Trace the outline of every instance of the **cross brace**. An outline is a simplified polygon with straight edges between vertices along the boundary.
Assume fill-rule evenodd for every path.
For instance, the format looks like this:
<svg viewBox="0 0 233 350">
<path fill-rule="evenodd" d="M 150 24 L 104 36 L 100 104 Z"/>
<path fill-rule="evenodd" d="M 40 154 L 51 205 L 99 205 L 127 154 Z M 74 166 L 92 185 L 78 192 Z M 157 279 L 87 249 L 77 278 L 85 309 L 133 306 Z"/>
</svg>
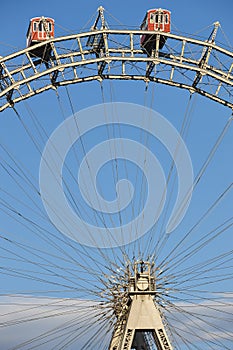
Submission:
<svg viewBox="0 0 233 350">
<path fill-rule="evenodd" d="M 139 271 L 136 266 L 134 270 L 134 276 L 129 279 L 128 297 L 128 302 L 123 306 L 121 312 L 115 316 L 117 316 L 117 320 L 110 345 L 108 350 L 129 350 L 133 349 L 140 350 L 150 350 L 151 346 L 155 347 L 159 350 L 173 350 L 172 346 L 168 338 L 162 319 L 161 314 L 159 309 L 154 301 L 154 297 L 156 290 L 154 278 L 151 274 L 149 263 L 139 262 L 144 265 Z M 146 265 L 146 270 L 143 269 Z"/>
</svg>

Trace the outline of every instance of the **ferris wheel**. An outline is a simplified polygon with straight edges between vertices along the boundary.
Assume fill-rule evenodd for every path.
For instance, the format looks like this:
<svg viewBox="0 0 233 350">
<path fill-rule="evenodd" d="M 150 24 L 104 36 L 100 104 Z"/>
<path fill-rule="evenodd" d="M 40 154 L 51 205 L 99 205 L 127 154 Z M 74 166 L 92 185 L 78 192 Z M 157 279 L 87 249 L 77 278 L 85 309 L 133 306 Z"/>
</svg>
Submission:
<svg viewBox="0 0 233 350">
<path fill-rule="evenodd" d="M 58 37 L 54 35 L 54 22 L 52 18 L 36 17 L 31 20 L 27 35 L 27 48 L 0 58 L 1 164 L 1 236 L 1 315 L 2 349 L 43 349 L 158 350 L 231 349 L 233 340 L 232 243 L 233 217 L 231 208 L 233 183 L 231 158 L 232 142 L 233 51 L 215 43 L 220 24 L 216 21 L 207 38 L 203 39 L 174 34 L 170 29 L 171 12 L 167 10 L 155 9 L 147 11 L 140 29 L 113 29 L 106 22 L 104 10 L 101 6 L 90 30 L 76 34 Z"/>
</svg>

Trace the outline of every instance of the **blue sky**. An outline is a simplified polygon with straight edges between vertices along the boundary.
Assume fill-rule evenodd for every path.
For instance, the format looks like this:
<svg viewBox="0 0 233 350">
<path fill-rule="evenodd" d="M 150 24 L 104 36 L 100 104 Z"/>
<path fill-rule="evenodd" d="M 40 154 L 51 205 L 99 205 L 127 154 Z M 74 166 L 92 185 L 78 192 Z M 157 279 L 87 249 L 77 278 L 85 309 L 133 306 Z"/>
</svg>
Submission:
<svg viewBox="0 0 233 350">
<path fill-rule="evenodd" d="M 5 267 L 0 277 L 1 295 L 0 312 L 3 316 L 2 321 L 9 325 L 0 329 L 0 349 L 6 350 L 59 325 L 64 325 L 62 332 L 65 340 L 67 322 L 71 324 L 69 336 L 75 335 L 78 329 L 85 329 L 85 325 L 95 331 L 99 326 L 105 329 L 109 338 L 108 323 L 91 323 L 96 313 L 89 313 L 98 298 L 94 293 L 100 286 L 99 274 L 103 276 L 114 270 L 116 265 L 121 266 L 122 250 L 98 250 L 80 246 L 57 231 L 49 221 L 35 187 L 39 187 L 39 169 L 41 156 L 33 144 L 34 136 L 42 153 L 48 138 L 61 122 L 72 114 L 65 89 L 59 90 L 60 106 L 53 91 L 44 93 L 16 106 L 23 119 L 24 125 L 18 120 L 12 108 L 0 113 L 2 126 L 0 132 L 1 144 L 5 147 L 1 151 L 1 209 L 0 216 L 1 246 L 0 265 Z M 231 0 L 215 1 L 194 1 L 190 2 L 176 1 L 96 1 L 80 2 L 73 0 L 60 3 L 53 1 L 33 4 L 28 1 L 10 3 L 3 0 L 1 6 L 0 43 L 0 55 L 4 56 L 25 48 L 27 28 L 30 18 L 43 15 L 55 18 L 55 36 L 62 36 L 89 30 L 96 16 L 97 9 L 101 4 L 106 10 L 106 18 L 110 27 L 139 28 L 146 10 L 155 7 L 168 8 L 172 14 L 172 32 L 188 36 L 197 36 L 206 40 L 212 31 L 212 24 L 218 20 L 221 25 L 216 41 L 232 45 L 232 16 L 233 4 Z M 190 124 L 185 140 L 192 162 L 194 175 L 197 175 L 231 114 L 230 110 L 201 96 L 193 96 L 189 105 L 189 92 L 161 85 L 149 86 L 147 93 L 143 82 L 103 83 L 102 91 L 98 82 L 69 86 L 69 91 L 75 112 L 102 102 L 129 102 L 151 107 L 165 117 L 179 131 L 187 110 Z M 183 281 L 177 296 L 177 306 L 186 302 L 184 309 L 195 307 L 196 313 L 201 316 L 195 324 L 199 330 L 203 323 L 214 318 L 209 324 L 210 335 L 214 328 L 224 339 L 224 350 L 229 345 L 232 335 L 228 320 L 224 325 L 227 335 L 211 313 L 214 309 L 212 293 L 216 293 L 217 316 L 227 319 L 221 307 L 221 299 L 229 308 L 232 303 L 232 268 L 227 261 L 233 256 L 229 254 L 224 259 L 208 265 L 208 271 L 200 265 L 201 277 L 193 271 L 193 281 Z M 169 261 L 170 253 L 183 234 L 193 228 L 212 205 L 224 192 L 232 182 L 232 125 L 226 133 L 205 173 L 195 190 L 187 213 L 174 235 L 170 237 L 156 262 L 161 263 L 165 258 Z M 200 263 L 230 251 L 232 247 L 232 228 L 226 229 L 232 214 L 232 191 L 227 191 L 222 200 L 195 229 L 178 251 L 182 253 L 194 243 L 208 234 L 215 238 L 205 247 L 173 269 L 169 275 L 187 272 Z M 111 167 L 106 166 L 98 180 L 101 193 L 109 200 L 113 200 L 116 194 Z M 147 141 L 152 149 L 158 149 L 158 157 L 168 175 L 171 159 L 159 142 L 149 137 Z M 189 334 L 193 321 L 175 310 L 171 315 L 171 324 L 179 322 L 182 335 Z M 69 154 L 66 173 L 71 192 L 80 197 L 69 171 L 76 176 L 78 171 L 73 155 Z M 189 294 L 199 287 L 202 291 L 202 280 L 215 281 L 207 286 L 206 310 L 212 311 L 203 319 L 203 294 L 199 293 L 195 302 Z M 87 135 L 83 140 L 88 150 L 97 142 L 104 140 L 106 130 L 97 130 L 96 134 Z M 119 172 L 120 178 L 128 175 L 132 182 L 136 181 L 134 164 L 130 164 L 127 170 L 123 167 Z M 151 232 L 140 239 L 140 247 L 151 254 L 150 248 Z M 65 348 L 72 350 L 82 345 L 90 335 L 75 339 Z M 127 136 L 130 132 L 133 139 L 138 140 L 142 137 L 129 128 L 123 128 L 120 135 Z M 178 180 L 174 178 L 174 190 L 168 210 L 169 214 L 175 201 Z M 143 197 L 135 197 L 137 211 L 145 200 L 147 189 L 145 184 Z M 76 313 L 84 299 L 87 304 L 88 315 L 83 317 L 84 312 Z M 38 349 L 51 349 L 51 343 L 43 344 L 43 337 L 32 344 L 42 344 Z M 135 251 L 140 255 L 138 250 L 133 244 L 126 249 L 131 260 Z M 82 142 L 76 145 L 78 154 L 83 153 Z M 36 318 L 37 312 L 43 316 L 29 323 L 28 318 Z M 158 223 L 157 230 L 162 232 L 163 221 Z M 110 128 L 107 132 L 119 136 L 118 132 Z M 103 350 L 107 348 L 107 340 L 103 337 Z M 40 139 L 37 126 L 45 133 Z M 185 350 L 187 346 L 183 343 L 176 349 Z M 144 174 L 138 173 L 139 177 L 144 185 Z M 20 320 L 20 325 L 10 325 L 15 320 Z M 30 345 L 24 344 L 20 349 L 30 349 Z M 61 303 L 62 312 L 57 308 L 55 303 Z M 114 216 L 105 220 L 120 220 Z M 220 285 L 218 276 L 224 276 Z M 98 345 L 93 345 L 93 349 L 99 349 Z M 179 262 L 179 255 L 173 258 Z M 226 271 L 220 270 L 221 264 Z M 11 294 L 17 295 L 11 300 Z M 130 212 L 124 211 L 125 217 Z M 200 342 L 200 349 L 205 349 Z M 75 319 L 81 315 L 82 320 Z M 192 288 L 188 289 L 191 282 Z"/>
<path fill-rule="evenodd" d="M 148 1 L 144 2 L 136 1 L 104 1 L 100 2 L 92 0 L 87 4 L 82 2 L 67 1 L 65 7 L 63 3 L 58 3 L 55 1 L 46 2 L 32 6 L 30 1 L 13 2 L 14 11 L 9 15 L 9 3 L 4 0 L 1 5 L 2 12 L 4 16 L 2 19 L 1 29 L 4 34 L 1 35 L 1 41 L 12 47 L 23 48 L 25 44 L 25 36 L 30 18 L 43 15 L 55 18 L 58 33 L 62 33 L 62 27 L 68 31 L 75 33 L 85 26 L 100 5 L 101 5 L 111 14 L 123 24 L 136 27 L 140 25 L 145 13 L 146 9 L 153 8 L 157 6 L 167 8 L 172 12 L 172 22 L 176 28 L 182 32 L 193 34 L 219 20 L 223 28 L 231 42 L 231 34 L 232 26 L 231 19 L 232 3 L 228 0 L 221 1 L 221 10 L 218 1 L 197 1 L 184 4 L 184 1 Z"/>
</svg>

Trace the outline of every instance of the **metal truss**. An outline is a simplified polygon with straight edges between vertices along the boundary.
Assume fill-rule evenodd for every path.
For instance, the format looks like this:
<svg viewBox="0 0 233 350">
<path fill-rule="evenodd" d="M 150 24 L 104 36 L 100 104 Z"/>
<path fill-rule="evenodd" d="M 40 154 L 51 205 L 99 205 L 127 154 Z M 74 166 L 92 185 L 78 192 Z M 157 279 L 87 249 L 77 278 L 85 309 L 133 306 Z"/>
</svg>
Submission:
<svg viewBox="0 0 233 350">
<path fill-rule="evenodd" d="M 140 35 L 145 34 L 155 34 L 159 43 L 161 32 L 152 32 L 137 30 L 112 30 L 104 28 L 100 30 L 94 29 L 88 32 L 55 38 L 31 47 L 0 58 L 0 112 L 20 101 L 50 89 L 56 89 L 60 86 L 96 80 L 101 81 L 105 79 L 132 80 L 165 84 L 188 90 L 192 93 L 197 93 L 229 107 L 233 108 L 232 98 L 233 94 L 233 52 L 215 44 L 214 36 L 205 41 L 197 40 L 192 38 L 166 33 L 161 34 L 166 38 L 166 43 L 161 51 L 158 44 L 150 56 L 140 48 Z M 42 57 L 37 57 L 32 53 L 39 47 L 43 48 L 45 53 Z"/>
<path fill-rule="evenodd" d="M 156 280 L 150 262 L 136 261 L 134 264 L 134 269 L 133 274 L 129 273 L 127 287 L 124 294 L 124 298 L 119 298 L 119 294 L 116 296 L 118 300 L 115 300 L 115 315 L 117 319 L 109 348 L 109 350 L 125 350 L 138 349 L 148 350 L 152 349 L 165 350 L 172 350 L 173 348 L 171 344 L 164 325 L 161 312 L 156 302 Z"/>
</svg>

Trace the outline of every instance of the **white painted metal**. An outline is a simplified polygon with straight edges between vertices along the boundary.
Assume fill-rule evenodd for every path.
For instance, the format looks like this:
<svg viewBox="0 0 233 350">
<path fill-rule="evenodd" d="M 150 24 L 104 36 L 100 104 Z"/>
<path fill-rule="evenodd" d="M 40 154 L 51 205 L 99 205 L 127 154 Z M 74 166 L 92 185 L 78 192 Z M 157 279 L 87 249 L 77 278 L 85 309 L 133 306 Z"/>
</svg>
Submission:
<svg viewBox="0 0 233 350">
<path fill-rule="evenodd" d="M 169 50 L 159 52 L 158 47 L 151 56 L 147 56 L 139 47 L 140 35 L 147 33 L 155 34 L 156 32 L 140 31 L 112 30 L 102 29 L 59 38 L 49 39 L 46 43 L 51 46 L 51 54 L 49 61 L 43 62 L 39 58 L 33 57 L 32 50 L 46 44 L 42 43 L 4 57 L 0 58 L 0 111 L 20 101 L 50 89 L 55 89 L 60 86 L 88 81 L 108 79 L 129 80 L 139 80 L 147 82 L 154 82 L 187 89 L 192 93 L 198 93 L 233 109 L 233 76 L 232 72 L 233 62 L 233 53 L 216 45 L 213 40 L 202 41 L 168 33 L 163 33 L 167 38 L 170 47 L 175 46 L 177 51 Z M 95 38 L 103 38 L 100 47 L 97 51 L 85 43 L 94 36 Z M 210 63 L 211 59 L 220 55 L 219 61 L 230 62 L 224 70 L 216 64 Z M 193 44 L 193 51 L 200 51 L 200 57 L 195 58 L 187 48 Z M 110 40 L 113 38 L 125 43 L 129 45 L 116 45 L 116 40 Z M 211 80 L 211 84 L 201 83 L 205 77 Z M 190 74 L 189 79 L 185 79 L 183 72 Z M 161 66 L 161 73 L 156 75 L 155 71 L 158 72 Z M 163 73 L 170 68 L 170 74 Z M 161 32 L 157 32 L 158 42 Z M 84 69 L 91 66 L 92 76 L 89 69 Z M 132 66 L 141 68 L 133 70 Z M 211 88 L 216 85 L 215 91 Z"/>
<path fill-rule="evenodd" d="M 128 350 L 132 349 L 141 350 L 151 350 L 149 339 L 148 341 L 147 333 L 150 333 L 158 350 L 172 350 L 172 346 L 168 338 L 161 316 L 159 309 L 155 302 L 156 290 L 155 277 L 152 272 L 150 263 L 141 261 L 134 264 L 134 272 L 133 276 L 129 276 L 128 291 L 128 301 L 121 304 L 122 310 L 116 313 L 117 320 L 115 329 L 113 333 L 109 350 Z"/>
</svg>

